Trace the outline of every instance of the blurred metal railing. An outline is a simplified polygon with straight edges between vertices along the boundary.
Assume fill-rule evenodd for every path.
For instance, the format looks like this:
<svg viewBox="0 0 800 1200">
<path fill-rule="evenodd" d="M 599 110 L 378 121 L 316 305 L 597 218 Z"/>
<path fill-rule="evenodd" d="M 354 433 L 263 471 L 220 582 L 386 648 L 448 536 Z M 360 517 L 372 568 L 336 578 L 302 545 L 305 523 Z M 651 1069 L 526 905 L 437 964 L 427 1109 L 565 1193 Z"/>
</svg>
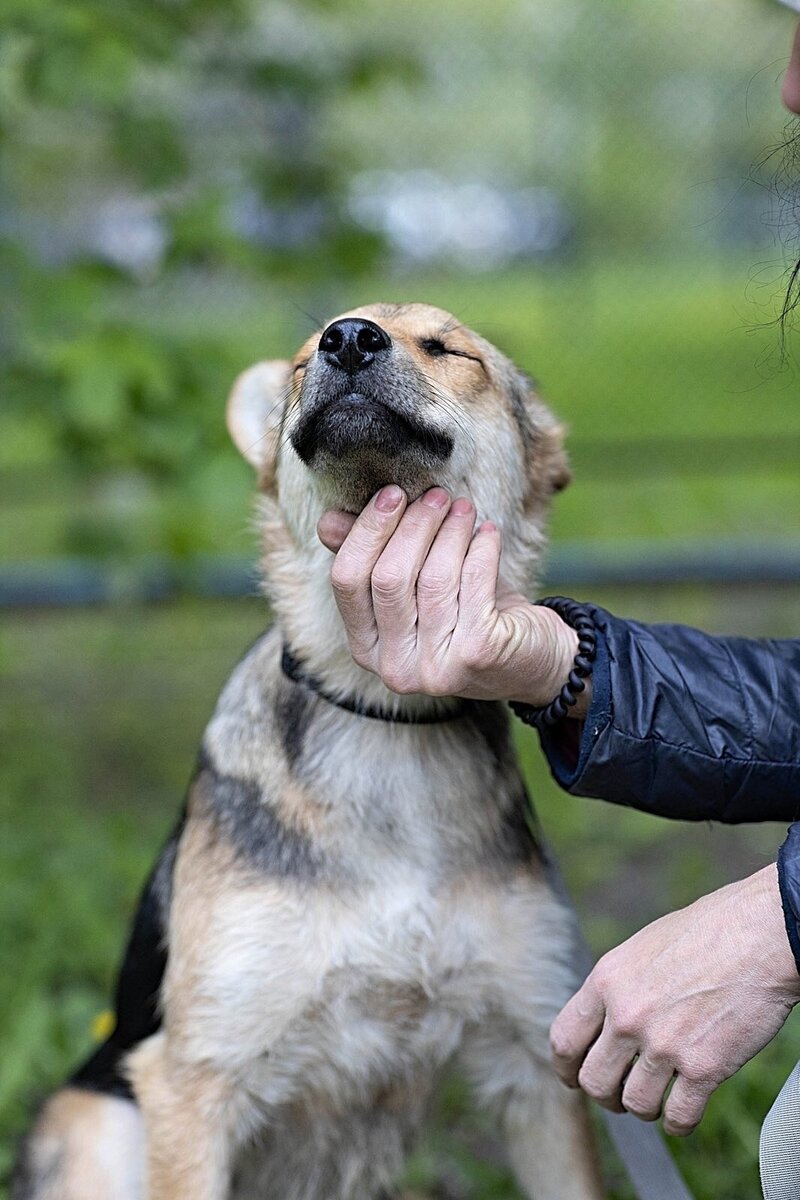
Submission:
<svg viewBox="0 0 800 1200">
<path fill-rule="evenodd" d="M 642 586 L 693 584 L 697 585 L 800 584 L 800 543 L 788 541 L 696 541 L 668 543 L 637 539 L 622 543 L 567 543 L 555 548 L 547 558 L 545 579 L 570 588 Z M 185 596 L 204 598 L 243 597 L 258 595 L 258 572 L 253 560 L 244 558 L 206 556 L 185 560 L 150 559 L 132 566 L 116 566 L 78 558 L 7 564 L 0 568 L 0 609 L 87 606 L 120 603 L 158 603 Z"/>
<path fill-rule="evenodd" d="M 691 539 L 628 539 L 560 542 L 547 556 L 545 579 L 573 589 L 606 586 L 700 584 L 717 585 L 800 584 L 800 538 L 761 539 L 732 537 Z M 180 559 L 153 557 L 122 564 L 93 558 L 55 557 L 0 563 L 0 609 L 160 602 L 183 596 L 212 597 L 244 597 L 258 594 L 258 569 L 251 558 L 206 555 Z M 741 475 L 800 468 L 800 435 L 783 436 L 641 437 L 626 439 L 570 438 L 570 454 L 576 477 L 584 482 L 618 480 L 621 486 L 633 480 Z M 7 508 L 35 510 L 38 503 L 77 503 L 96 481 L 71 480 L 68 475 L 54 476 L 45 468 L 20 468 L 0 472 L 0 502 Z"/>
</svg>

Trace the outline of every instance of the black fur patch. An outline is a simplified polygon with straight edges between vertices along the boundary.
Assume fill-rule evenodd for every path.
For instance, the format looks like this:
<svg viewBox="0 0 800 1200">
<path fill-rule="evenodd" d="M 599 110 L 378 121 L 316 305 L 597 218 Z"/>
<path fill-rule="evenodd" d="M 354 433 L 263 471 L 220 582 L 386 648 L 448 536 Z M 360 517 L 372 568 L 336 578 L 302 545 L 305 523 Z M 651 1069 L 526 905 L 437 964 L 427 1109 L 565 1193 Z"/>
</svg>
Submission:
<svg viewBox="0 0 800 1200">
<path fill-rule="evenodd" d="M 111 1035 L 73 1075 L 69 1081 L 73 1086 L 133 1099 L 131 1087 L 122 1069 L 122 1059 L 137 1044 L 157 1031 L 160 1026 L 159 997 L 167 960 L 166 934 L 176 850 L 185 821 L 185 813 L 161 853 L 141 896 L 117 982 L 115 998 L 115 1027 Z"/>
<path fill-rule="evenodd" d="M 495 768 L 501 772 L 513 758 L 508 712 L 504 705 L 492 702 L 476 702 L 470 710 L 466 719 L 473 728 L 478 738 L 483 742 Z"/>
<path fill-rule="evenodd" d="M 294 686 L 290 687 L 282 686 L 274 708 L 278 732 L 283 750 L 290 768 L 294 770 L 302 757 L 306 733 L 310 722 L 313 699 L 303 687 Z"/>
<path fill-rule="evenodd" d="M 319 876 L 323 861 L 306 836 L 282 822 L 256 783 L 249 780 L 220 773 L 206 752 L 201 752 L 198 774 L 193 787 L 193 798 L 198 806 L 198 815 L 206 815 L 211 819 L 220 837 L 233 847 L 239 859 L 264 874 L 309 881 Z"/>
<path fill-rule="evenodd" d="M 535 818 L 530 800 L 523 786 L 513 797 L 508 809 L 501 813 L 496 846 L 497 852 L 504 863 L 529 863 L 535 858 L 545 861 L 543 852 L 534 831 Z"/>
<path fill-rule="evenodd" d="M 518 772 L 512 741 L 508 711 L 504 705 L 495 703 L 476 703 L 467 718 L 482 741 L 500 777 L 506 781 L 512 798 L 507 807 L 499 812 L 497 835 L 494 845 L 487 847 L 487 852 L 494 854 L 505 863 L 528 862 L 535 856 L 543 860 L 543 854 L 535 833 L 535 818 L 530 800 Z"/>
</svg>

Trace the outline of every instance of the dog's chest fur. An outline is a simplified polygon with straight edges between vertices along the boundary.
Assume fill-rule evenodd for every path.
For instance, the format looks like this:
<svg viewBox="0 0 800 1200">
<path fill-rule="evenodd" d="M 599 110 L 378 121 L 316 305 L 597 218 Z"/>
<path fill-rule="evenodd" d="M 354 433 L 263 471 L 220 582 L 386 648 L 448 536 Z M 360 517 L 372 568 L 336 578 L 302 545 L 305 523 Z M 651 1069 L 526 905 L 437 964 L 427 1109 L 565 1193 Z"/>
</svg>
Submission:
<svg viewBox="0 0 800 1200">
<path fill-rule="evenodd" d="M 536 942 L 532 897 L 550 902 L 535 841 L 526 824 L 525 795 L 508 741 L 505 716 L 496 705 L 475 705 L 466 717 L 427 726 L 403 726 L 343 712 L 281 674 L 276 634 L 261 641 L 234 673 L 209 726 L 176 868 L 165 1006 L 188 1052 L 233 1073 L 260 1109 L 345 1112 L 411 1084 L 418 1097 L 457 1048 L 467 1027 L 501 1006 L 510 966 Z M 190 881 L 207 880 L 202 897 Z"/>
</svg>

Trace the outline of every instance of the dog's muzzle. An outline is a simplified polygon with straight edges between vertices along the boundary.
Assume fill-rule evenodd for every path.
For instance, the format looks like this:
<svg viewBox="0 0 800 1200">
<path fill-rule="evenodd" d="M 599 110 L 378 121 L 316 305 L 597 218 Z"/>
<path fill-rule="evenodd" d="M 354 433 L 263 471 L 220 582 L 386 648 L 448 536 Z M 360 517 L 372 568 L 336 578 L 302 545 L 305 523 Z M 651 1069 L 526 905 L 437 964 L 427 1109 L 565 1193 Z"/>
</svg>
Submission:
<svg viewBox="0 0 800 1200">
<path fill-rule="evenodd" d="M 328 326 L 322 334 L 314 362 L 309 365 L 301 405 L 301 416 L 289 437 L 301 460 L 314 469 L 324 469 L 326 462 L 364 453 L 391 460 L 410 455 L 421 465 L 432 468 L 448 460 L 453 450 L 453 438 L 427 424 L 415 414 L 413 399 L 421 388 L 397 377 L 397 362 L 392 357 L 392 342 L 388 334 L 374 322 L 347 317 Z"/>
</svg>

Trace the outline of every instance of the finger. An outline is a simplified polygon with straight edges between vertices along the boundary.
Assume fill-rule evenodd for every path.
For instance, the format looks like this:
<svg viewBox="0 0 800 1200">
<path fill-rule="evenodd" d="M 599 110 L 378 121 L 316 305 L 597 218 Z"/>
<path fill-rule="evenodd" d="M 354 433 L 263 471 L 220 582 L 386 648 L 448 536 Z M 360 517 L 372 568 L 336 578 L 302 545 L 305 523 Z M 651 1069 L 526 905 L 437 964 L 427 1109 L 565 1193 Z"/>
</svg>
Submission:
<svg viewBox="0 0 800 1200">
<path fill-rule="evenodd" d="M 674 1136 L 686 1136 L 694 1130 L 701 1120 L 708 1100 L 716 1085 L 709 1081 L 690 1081 L 678 1074 L 665 1106 L 663 1123 L 665 1131 Z"/>
<path fill-rule="evenodd" d="M 636 1053 L 637 1047 L 634 1041 L 617 1033 L 606 1023 L 600 1035 L 587 1052 L 578 1074 L 578 1084 L 583 1091 L 601 1105 L 615 1112 L 623 1112 L 621 1097 L 624 1081 Z"/>
<path fill-rule="evenodd" d="M 470 500 L 460 498 L 453 503 L 448 514 L 436 535 L 420 571 L 417 582 L 417 637 L 418 651 L 421 657 L 434 655 L 448 639 L 457 622 L 459 590 L 464 559 L 472 539 L 475 510 Z"/>
<path fill-rule="evenodd" d="M 392 484 L 381 490 L 370 502 L 356 520 L 335 558 L 331 573 L 331 581 L 336 601 L 344 623 L 352 653 L 357 662 L 372 669 L 377 665 L 370 658 L 377 642 L 377 628 L 372 606 L 371 575 L 376 562 L 401 520 L 405 507 L 405 496 L 401 489 Z"/>
<path fill-rule="evenodd" d="M 321 517 L 317 525 L 317 532 L 320 539 L 327 548 L 334 552 L 338 551 L 352 528 L 357 518 L 354 514 L 338 510 L 327 510 Z"/>
<path fill-rule="evenodd" d="M 463 626 L 464 632 L 481 627 L 496 608 L 499 568 L 502 545 L 501 533 L 492 522 L 483 522 L 473 538 L 463 563 L 459 596 L 459 626 Z"/>
<path fill-rule="evenodd" d="M 384 662 L 396 670 L 416 644 L 417 607 L 415 590 L 418 576 L 434 538 L 444 520 L 450 505 L 450 497 L 443 488 L 432 488 L 407 508 L 397 529 L 379 558 L 372 572 L 371 584 L 372 604 L 378 632 L 382 669 Z"/>
<path fill-rule="evenodd" d="M 552 1025 L 550 1033 L 551 1056 L 554 1068 L 559 1077 L 568 1087 L 578 1087 L 578 1073 L 588 1050 L 601 1031 L 605 1017 L 605 1005 L 590 977 L 567 1004 Z"/>
<path fill-rule="evenodd" d="M 622 1107 L 642 1120 L 653 1121 L 659 1117 L 664 1101 L 664 1096 L 674 1075 L 673 1067 L 665 1062 L 655 1062 L 650 1060 L 646 1053 L 642 1053 L 634 1064 L 624 1084 L 622 1092 Z"/>
</svg>

